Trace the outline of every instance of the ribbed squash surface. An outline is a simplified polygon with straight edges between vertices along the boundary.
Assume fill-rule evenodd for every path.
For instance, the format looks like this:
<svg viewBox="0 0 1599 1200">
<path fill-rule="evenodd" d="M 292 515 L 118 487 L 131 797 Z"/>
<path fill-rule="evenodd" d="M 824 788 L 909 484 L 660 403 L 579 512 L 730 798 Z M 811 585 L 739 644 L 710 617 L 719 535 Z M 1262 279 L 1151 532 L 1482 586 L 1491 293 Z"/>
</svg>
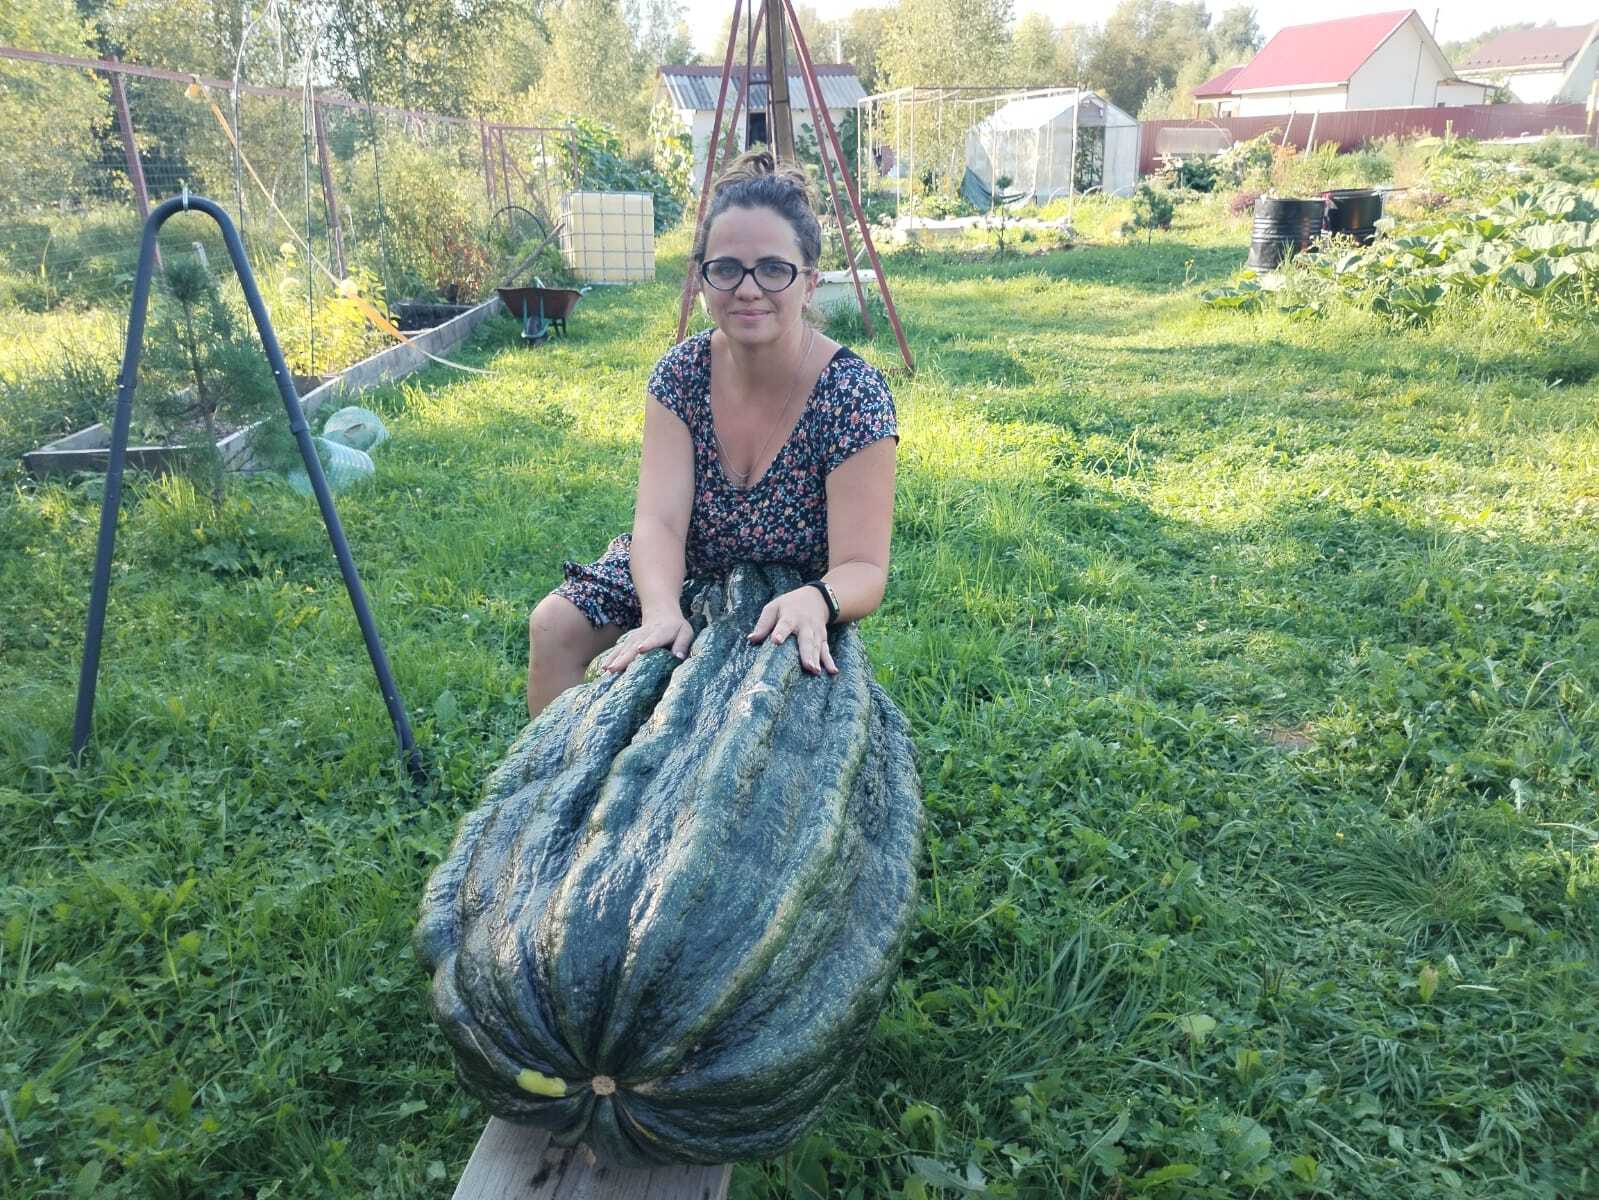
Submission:
<svg viewBox="0 0 1599 1200">
<path fill-rule="evenodd" d="M 779 1154 L 803 1135 L 849 1076 L 895 974 L 914 910 L 923 821 L 918 782 L 903 717 L 873 680 L 853 626 L 831 634 L 837 676 L 805 674 L 793 645 L 751 647 L 746 640 L 765 602 L 800 582 L 786 567 L 743 567 L 698 593 L 691 611 L 698 635 L 685 662 L 663 649 L 644 655 L 623 674 L 569 690 L 520 735 L 429 882 L 414 943 L 432 978 L 432 1006 L 455 1051 L 458 1076 L 500 1118 L 550 1129 L 557 1143 L 587 1142 L 602 1159 L 629 1166 L 747 1160 Z"/>
</svg>

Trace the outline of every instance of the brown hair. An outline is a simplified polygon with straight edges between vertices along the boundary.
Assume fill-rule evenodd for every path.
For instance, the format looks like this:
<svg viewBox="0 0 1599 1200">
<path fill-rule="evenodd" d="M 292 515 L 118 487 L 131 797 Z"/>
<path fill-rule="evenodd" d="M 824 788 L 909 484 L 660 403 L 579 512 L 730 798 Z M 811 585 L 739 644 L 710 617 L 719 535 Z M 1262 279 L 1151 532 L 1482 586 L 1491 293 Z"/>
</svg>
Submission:
<svg viewBox="0 0 1599 1200">
<path fill-rule="evenodd" d="M 805 267 L 815 267 L 820 258 L 822 246 L 821 228 L 812 202 L 810 180 L 803 166 L 795 163 L 778 164 L 767 149 L 747 151 L 734 160 L 717 179 L 707 213 L 696 235 L 691 260 L 697 264 L 704 261 L 709 231 L 715 219 L 729 208 L 768 208 L 783 217 L 794 231 Z"/>
</svg>

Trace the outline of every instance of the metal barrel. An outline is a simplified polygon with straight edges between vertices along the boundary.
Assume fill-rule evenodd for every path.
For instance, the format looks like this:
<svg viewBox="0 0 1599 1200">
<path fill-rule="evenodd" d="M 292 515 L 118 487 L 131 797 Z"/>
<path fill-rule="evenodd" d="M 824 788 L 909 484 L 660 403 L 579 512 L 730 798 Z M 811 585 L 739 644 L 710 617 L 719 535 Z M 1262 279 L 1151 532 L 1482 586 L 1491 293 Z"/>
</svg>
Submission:
<svg viewBox="0 0 1599 1200">
<path fill-rule="evenodd" d="M 1325 205 L 1322 199 L 1293 199 L 1262 197 L 1255 202 L 1251 247 L 1247 265 L 1256 269 L 1271 269 L 1278 266 L 1289 249 L 1296 253 L 1305 251 L 1323 230 Z"/>
<path fill-rule="evenodd" d="M 1339 189 L 1328 192 L 1325 197 L 1327 202 L 1325 223 L 1326 231 L 1352 237 L 1362 245 L 1369 245 L 1376 237 L 1376 223 L 1383 215 L 1383 195 L 1375 189 Z"/>
</svg>

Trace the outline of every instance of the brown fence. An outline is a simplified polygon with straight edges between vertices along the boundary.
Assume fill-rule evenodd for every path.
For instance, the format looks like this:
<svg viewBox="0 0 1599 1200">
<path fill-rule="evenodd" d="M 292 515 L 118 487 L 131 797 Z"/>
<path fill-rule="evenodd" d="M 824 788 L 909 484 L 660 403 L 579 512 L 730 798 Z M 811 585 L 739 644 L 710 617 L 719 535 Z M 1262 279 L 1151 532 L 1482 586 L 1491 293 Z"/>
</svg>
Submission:
<svg viewBox="0 0 1599 1200">
<path fill-rule="evenodd" d="M 1505 104 L 1427 108 L 1416 107 L 1191 120 L 1141 121 L 1139 171 L 1141 177 L 1155 171 L 1161 151 L 1161 133 L 1166 130 L 1204 128 L 1225 130 L 1234 141 L 1247 140 L 1275 130 L 1281 131 L 1283 141 L 1302 150 L 1331 141 L 1348 150 L 1383 136 L 1467 136 L 1485 140 L 1560 132 L 1581 133 L 1590 129 L 1590 117 L 1584 105 Z"/>
</svg>

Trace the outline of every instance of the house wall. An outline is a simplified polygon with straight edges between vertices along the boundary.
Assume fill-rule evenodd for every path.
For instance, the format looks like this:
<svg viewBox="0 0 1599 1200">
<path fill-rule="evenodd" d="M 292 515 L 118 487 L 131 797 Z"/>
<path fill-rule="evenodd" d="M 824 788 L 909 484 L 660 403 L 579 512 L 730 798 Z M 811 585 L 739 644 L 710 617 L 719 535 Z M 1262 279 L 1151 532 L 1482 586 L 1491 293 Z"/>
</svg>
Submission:
<svg viewBox="0 0 1599 1200">
<path fill-rule="evenodd" d="M 1348 106 L 1345 89 L 1341 86 L 1318 89 L 1292 89 L 1244 94 L 1238 97 L 1238 108 L 1235 115 L 1239 117 L 1272 116 L 1292 113 L 1342 111 Z"/>
<path fill-rule="evenodd" d="M 709 110 L 677 110 L 682 127 L 691 130 L 694 161 L 694 180 L 697 187 L 703 179 L 708 147 L 714 122 L 714 112 Z M 793 111 L 794 132 L 797 139 L 813 127 L 809 110 Z M 747 128 L 747 113 L 740 109 L 736 142 L 739 150 L 745 149 L 745 132 Z M 829 110 L 835 130 L 839 128 L 849 109 L 833 108 Z M 724 121 L 722 136 L 726 137 L 726 122 L 733 116 L 730 102 Z M 819 139 L 826 134 L 819 132 L 814 135 Z"/>
<path fill-rule="evenodd" d="M 1506 86 L 1518 103 L 1550 103 L 1565 77 L 1565 73 L 1559 68 L 1541 68 L 1531 70 L 1486 72 L 1474 71 L 1466 78 L 1483 82 L 1487 87 Z"/>
<path fill-rule="evenodd" d="M 1487 85 L 1463 81 L 1441 83 L 1437 86 L 1435 103 L 1440 106 L 1456 106 L 1477 105 L 1486 103 L 1490 89 Z"/>
<path fill-rule="evenodd" d="M 1586 103 L 1599 71 L 1599 33 L 1591 37 L 1584 51 L 1580 53 L 1563 84 L 1553 98 L 1553 102 Z"/>
<path fill-rule="evenodd" d="M 1519 73 L 1507 76 L 1506 84 L 1519 101 L 1527 103 L 1551 103 L 1566 77 L 1563 71 L 1555 69 L 1543 71 Z"/>
<path fill-rule="evenodd" d="M 1439 85 L 1453 73 L 1424 43 L 1424 33 L 1413 15 L 1355 71 L 1349 81 L 1349 109 L 1432 106 L 1436 104 Z"/>
</svg>

